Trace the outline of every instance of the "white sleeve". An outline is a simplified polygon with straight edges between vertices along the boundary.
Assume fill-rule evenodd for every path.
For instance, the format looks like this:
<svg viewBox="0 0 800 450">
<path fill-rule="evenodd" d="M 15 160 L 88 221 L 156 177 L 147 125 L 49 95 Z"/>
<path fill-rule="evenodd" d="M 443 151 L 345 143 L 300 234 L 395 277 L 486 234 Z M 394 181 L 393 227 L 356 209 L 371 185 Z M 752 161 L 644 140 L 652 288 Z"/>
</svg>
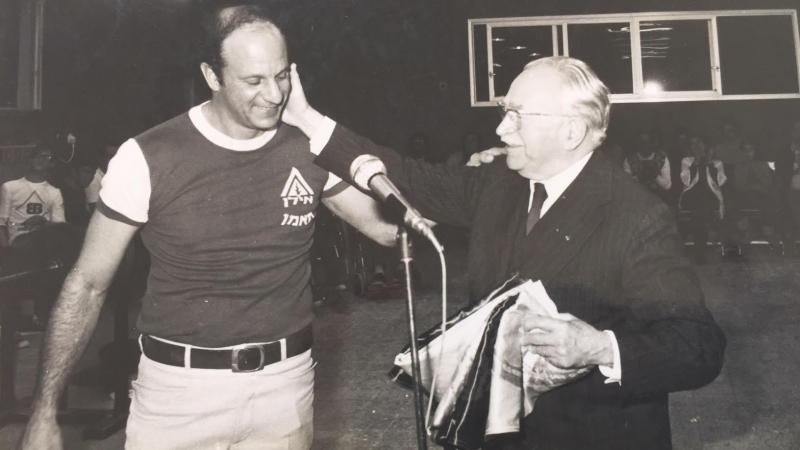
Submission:
<svg viewBox="0 0 800 450">
<path fill-rule="evenodd" d="M 115 156 L 110 160 L 107 172 L 102 180 L 99 198 L 105 206 L 135 222 L 144 223 L 148 221 L 148 213 L 151 190 L 149 168 L 138 144 L 135 140 L 129 138 L 119 149 Z"/>
<path fill-rule="evenodd" d="M 336 126 L 336 122 L 326 116 L 310 138 L 309 146 L 311 152 L 315 155 L 319 155 L 330 139 Z M 342 181 L 340 177 L 330 172 L 327 181 L 322 191 L 326 191 Z"/>
<path fill-rule="evenodd" d="M 310 137 L 310 151 L 315 155 L 319 155 L 327 144 L 331 137 L 336 126 L 336 122 L 326 116 L 323 119 L 319 127 L 314 130 L 314 134 Z"/>
<path fill-rule="evenodd" d="M 598 367 L 602 375 L 606 376 L 605 384 L 616 383 L 621 384 L 622 379 L 621 366 L 621 357 L 618 342 L 613 331 L 609 330 L 603 330 L 609 337 L 612 343 L 613 357 L 613 364 L 611 367 L 602 365 Z"/>
<path fill-rule="evenodd" d="M 50 216 L 49 221 L 53 223 L 62 223 L 66 222 L 65 215 L 63 197 L 61 192 L 58 188 L 53 188 L 52 205 L 50 205 Z"/>
</svg>

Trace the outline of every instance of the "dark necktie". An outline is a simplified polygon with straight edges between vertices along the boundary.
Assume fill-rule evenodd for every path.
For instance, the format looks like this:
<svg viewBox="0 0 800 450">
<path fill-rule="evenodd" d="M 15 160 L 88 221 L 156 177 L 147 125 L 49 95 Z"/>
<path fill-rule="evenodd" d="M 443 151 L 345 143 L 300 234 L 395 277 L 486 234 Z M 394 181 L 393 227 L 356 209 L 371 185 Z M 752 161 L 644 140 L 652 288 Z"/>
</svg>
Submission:
<svg viewBox="0 0 800 450">
<path fill-rule="evenodd" d="M 547 198 L 547 194 L 545 187 L 542 183 L 534 183 L 534 189 L 532 203 L 527 219 L 526 226 L 526 234 L 529 234 L 534 226 L 539 221 L 543 204 Z"/>
</svg>

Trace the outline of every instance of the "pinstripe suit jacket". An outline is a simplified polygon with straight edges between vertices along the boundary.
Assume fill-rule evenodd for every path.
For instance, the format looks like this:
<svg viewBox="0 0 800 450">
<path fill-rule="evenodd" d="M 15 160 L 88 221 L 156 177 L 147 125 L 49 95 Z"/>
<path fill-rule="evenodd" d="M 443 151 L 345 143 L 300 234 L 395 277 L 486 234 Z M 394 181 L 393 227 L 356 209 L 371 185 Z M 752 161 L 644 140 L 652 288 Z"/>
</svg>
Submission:
<svg viewBox="0 0 800 450">
<path fill-rule="evenodd" d="M 673 216 L 668 207 L 645 190 L 600 152 L 595 153 L 579 175 L 537 224 L 530 236 L 524 233 L 530 182 L 507 168 L 503 159 L 478 168 L 433 165 L 403 157 L 338 125 L 316 163 L 348 180 L 350 162 L 359 154 L 373 154 L 385 161 L 391 177 L 425 216 L 442 223 L 465 226 L 470 229 L 468 265 L 471 298 L 478 300 L 516 271 L 524 278 L 541 280 L 561 312 L 568 312 L 598 328 L 614 330 L 620 347 L 622 384 L 607 384 L 597 369 L 582 379 L 539 396 L 534 412 L 524 419 L 524 436 L 510 440 L 504 448 L 547 449 L 671 449 L 671 439 L 667 397 L 670 392 L 698 388 L 714 380 L 721 368 L 726 338 L 706 308 L 698 280 L 682 251 Z"/>
</svg>

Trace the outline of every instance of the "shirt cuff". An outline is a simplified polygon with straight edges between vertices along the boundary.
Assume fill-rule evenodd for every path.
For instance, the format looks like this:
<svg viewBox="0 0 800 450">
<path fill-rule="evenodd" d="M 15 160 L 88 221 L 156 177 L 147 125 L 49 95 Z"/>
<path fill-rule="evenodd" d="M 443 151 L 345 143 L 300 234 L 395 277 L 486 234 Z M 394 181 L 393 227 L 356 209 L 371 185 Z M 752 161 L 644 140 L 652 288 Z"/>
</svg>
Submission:
<svg viewBox="0 0 800 450">
<path fill-rule="evenodd" d="M 618 343 L 615 334 L 610 330 L 604 330 L 604 332 L 611 338 L 613 354 L 613 365 L 611 366 L 600 365 L 598 367 L 602 375 L 606 377 L 605 384 L 616 383 L 621 384 L 621 358 Z"/>
<path fill-rule="evenodd" d="M 336 123 L 335 121 L 326 116 L 325 116 L 319 126 L 314 131 L 310 138 L 310 151 L 315 155 L 319 155 L 327 144 L 333 133 Z"/>
</svg>

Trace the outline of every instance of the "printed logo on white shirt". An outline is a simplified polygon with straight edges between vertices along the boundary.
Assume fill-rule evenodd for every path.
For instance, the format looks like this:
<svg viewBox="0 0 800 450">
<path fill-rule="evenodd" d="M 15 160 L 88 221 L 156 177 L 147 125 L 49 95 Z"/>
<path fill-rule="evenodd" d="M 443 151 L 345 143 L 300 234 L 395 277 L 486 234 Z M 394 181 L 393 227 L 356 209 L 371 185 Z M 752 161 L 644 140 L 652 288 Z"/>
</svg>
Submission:
<svg viewBox="0 0 800 450">
<path fill-rule="evenodd" d="M 292 167 L 290 174 L 282 190 L 281 195 L 285 209 L 292 206 L 313 204 L 314 197 L 314 193 L 310 186 L 303 178 L 298 169 Z"/>
<path fill-rule="evenodd" d="M 33 191 L 30 195 L 25 201 L 16 208 L 16 210 L 21 212 L 24 210 L 24 214 L 32 216 L 35 215 L 41 215 L 45 213 L 44 208 L 44 203 L 45 203 L 36 191 Z"/>
</svg>

